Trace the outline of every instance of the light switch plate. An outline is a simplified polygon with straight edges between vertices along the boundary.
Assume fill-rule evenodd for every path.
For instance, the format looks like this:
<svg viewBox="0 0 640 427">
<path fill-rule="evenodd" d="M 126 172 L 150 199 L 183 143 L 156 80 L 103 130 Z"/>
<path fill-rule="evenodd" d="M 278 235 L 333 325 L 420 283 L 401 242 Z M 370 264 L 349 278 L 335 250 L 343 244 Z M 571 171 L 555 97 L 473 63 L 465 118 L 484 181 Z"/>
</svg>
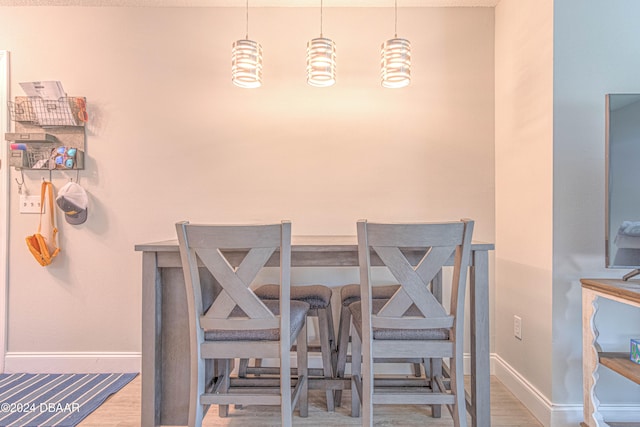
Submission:
<svg viewBox="0 0 640 427">
<path fill-rule="evenodd" d="M 40 214 L 41 205 L 41 195 L 20 195 L 20 213 L 31 213 Z"/>
<path fill-rule="evenodd" d="M 520 340 L 522 340 L 522 321 L 521 317 L 514 315 L 514 337 Z"/>
</svg>

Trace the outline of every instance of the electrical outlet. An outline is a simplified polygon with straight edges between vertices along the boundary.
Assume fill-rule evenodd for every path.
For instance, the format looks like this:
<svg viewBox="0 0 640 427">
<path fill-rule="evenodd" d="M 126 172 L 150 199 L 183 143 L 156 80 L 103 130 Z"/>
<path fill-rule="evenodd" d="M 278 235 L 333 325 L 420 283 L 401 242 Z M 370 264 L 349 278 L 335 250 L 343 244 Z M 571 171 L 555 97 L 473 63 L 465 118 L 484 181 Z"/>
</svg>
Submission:
<svg viewBox="0 0 640 427">
<path fill-rule="evenodd" d="M 518 316 L 514 315 L 514 321 L 513 325 L 514 335 L 516 339 L 522 340 L 522 319 Z"/>
<path fill-rule="evenodd" d="M 39 214 L 41 207 L 41 195 L 20 195 L 20 213 L 34 213 Z"/>
</svg>

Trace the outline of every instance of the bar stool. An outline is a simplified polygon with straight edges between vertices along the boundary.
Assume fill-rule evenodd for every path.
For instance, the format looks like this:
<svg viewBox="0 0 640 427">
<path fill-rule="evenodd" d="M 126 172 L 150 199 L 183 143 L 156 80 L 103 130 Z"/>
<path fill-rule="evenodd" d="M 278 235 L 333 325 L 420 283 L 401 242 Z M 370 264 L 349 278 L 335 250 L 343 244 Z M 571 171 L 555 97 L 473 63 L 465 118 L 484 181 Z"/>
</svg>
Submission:
<svg viewBox="0 0 640 427">
<path fill-rule="evenodd" d="M 344 378 L 346 364 L 349 358 L 348 353 L 348 347 L 350 339 L 351 313 L 348 306 L 353 303 L 361 301 L 360 290 L 360 284 L 350 284 L 342 287 L 340 292 L 341 300 L 341 309 L 339 322 L 337 351 L 336 374 L 336 378 Z M 401 286 L 399 284 L 389 285 L 377 286 L 372 288 L 372 299 L 379 300 L 389 300 Z M 414 360 L 401 360 L 398 362 L 407 362 L 412 363 L 414 374 L 418 378 L 421 374 L 421 370 L 420 365 L 423 359 L 416 359 Z M 335 397 L 335 406 L 340 406 L 342 398 L 342 390 L 336 390 Z"/>
<path fill-rule="evenodd" d="M 306 318 L 314 317 L 318 319 L 320 346 L 308 346 L 308 352 L 320 352 L 322 359 L 322 369 L 308 369 L 310 379 L 320 377 L 329 380 L 333 378 L 334 368 L 336 361 L 336 344 L 331 303 L 332 290 L 328 287 L 323 285 L 299 285 L 290 287 L 290 300 L 306 302 L 310 307 Z M 254 367 L 248 367 L 248 360 L 240 360 L 240 375 L 253 374 L 257 375 L 277 372 L 277 368 L 262 368 L 260 359 L 256 359 Z M 279 285 L 268 284 L 255 288 L 254 292 L 261 300 L 277 300 L 279 296 Z M 326 391 L 327 411 L 334 411 L 334 392 L 329 387 Z"/>
<path fill-rule="evenodd" d="M 354 333 L 352 337 L 352 414 L 357 414 L 362 405 L 362 426 L 373 426 L 373 404 L 446 405 L 452 416 L 455 427 L 467 427 L 467 415 L 463 373 L 464 312 L 467 275 L 474 221 L 465 219 L 456 222 L 399 224 L 370 223 L 363 219 L 357 223 L 361 300 L 350 305 Z M 422 354 L 424 358 L 448 359 L 448 378 L 439 372 L 431 372 L 426 379 L 410 383 L 403 377 L 375 379 L 373 365 L 378 361 L 411 357 Z M 371 296 L 375 279 L 371 274 L 371 249 L 403 287 L 389 301 L 375 300 Z M 434 281 L 441 282 L 440 273 L 452 257 L 454 261 L 451 277 L 451 299 L 446 308 L 432 291 Z M 405 255 L 402 248 L 418 248 L 418 257 Z"/>
<path fill-rule="evenodd" d="M 193 224 L 184 221 L 176 224 L 185 288 L 184 302 L 188 313 L 188 345 L 189 353 L 187 371 L 188 386 L 184 391 L 188 400 L 188 417 L 185 421 L 189 427 L 201 427 L 204 416 L 211 405 L 218 405 L 220 416 L 228 416 L 228 405 L 280 405 L 282 427 L 292 426 L 292 410 L 298 405 L 301 418 L 308 415 L 308 383 L 306 343 L 307 339 L 306 314 L 310 305 L 297 301 L 290 301 L 291 243 L 291 223 L 287 221 L 277 224 L 236 226 Z M 268 378 L 248 381 L 231 376 L 230 364 L 233 358 L 275 358 L 279 361 L 278 370 L 283 373 L 275 383 Z M 276 286 L 283 291 L 279 301 L 261 301 L 249 286 L 278 248 L 280 253 L 280 283 Z M 213 297 L 211 304 L 204 303 L 209 297 L 203 294 L 199 262 L 217 279 L 222 291 Z M 292 392 L 290 353 L 294 341 L 297 345 L 296 385 Z M 248 251 L 239 264 L 235 264 L 224 254 L 237 248 Z"/>
</svg>

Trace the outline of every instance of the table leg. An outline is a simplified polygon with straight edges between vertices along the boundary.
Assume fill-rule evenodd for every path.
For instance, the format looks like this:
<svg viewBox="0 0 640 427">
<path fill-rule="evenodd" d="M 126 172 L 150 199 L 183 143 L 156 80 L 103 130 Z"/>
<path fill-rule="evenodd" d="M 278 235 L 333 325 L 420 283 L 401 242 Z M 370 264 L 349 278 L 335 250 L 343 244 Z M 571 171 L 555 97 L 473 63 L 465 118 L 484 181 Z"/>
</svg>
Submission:
<svg viewBox="0 0 640 427">
<path fill-rule="evenodd" d="M 488 251 L 472 251 L 472 263 L 470 269 L 470 312 L 471 320 L 470 324 L 471 352 L 471 411 L 473 427 L 487 427 L 491 426 L 490 409 L 490 352 L 489 299 L 488 262 Z"/>
<path fill-rule="evenodd" d="M 589 427 L 596 427 L 602 424 L 603 420 L 598 411 L 599 402 L 595 394 L 595 385 L 599 375 L 597 371 L 598 367 L 598 352 L 600 349 L 597 342 L 598 332 L 594 320 L 598 308 L 597 299 L 597 294 L 590 290 L 582 288 L 582 315 L 583 337 L 583 414 L 584 422 L 582 425 Z"/>
<path fill-rule="evenodd" d="M 155 252 L 143 252 L 142 282 L 142 368 L 141 415 L 141 426 L 146 427 L 154 427 L 160 424 L 160 404 L 161 384 L 160 380 L 161 358 L 161 341 L 160 337 L 161 313 L 161 279 Z"/>
</svg>

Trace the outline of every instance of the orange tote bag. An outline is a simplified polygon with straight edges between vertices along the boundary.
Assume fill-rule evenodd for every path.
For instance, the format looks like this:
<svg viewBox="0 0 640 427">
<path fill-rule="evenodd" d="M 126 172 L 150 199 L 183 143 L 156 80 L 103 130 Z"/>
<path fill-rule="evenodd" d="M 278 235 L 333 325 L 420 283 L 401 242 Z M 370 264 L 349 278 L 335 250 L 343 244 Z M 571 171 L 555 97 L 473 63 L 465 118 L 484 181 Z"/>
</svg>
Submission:
<svg viewBox="0 0 640 427">
<path fill-rule="evenodd" d="M 60 250 L 57 241 L 57 235 L 58 231 L 56 227 L 55 228 L 52 182 L 42 182 L 41 193 L 41 206 L 39 226 L 36 234 L 26 237 L 26 243 L 31 253 L 41 266 L 47 266 L 51 263 Z M 51 220 L 52 240 L 50 243 L 54 251 L 50 251 L 47 242 L 47 238 L 41 234 L 41 230 L 43 211 L 45 204 L 45 198 L 48 198 L 49 212 L 50 222 Z"/>
</svg>

